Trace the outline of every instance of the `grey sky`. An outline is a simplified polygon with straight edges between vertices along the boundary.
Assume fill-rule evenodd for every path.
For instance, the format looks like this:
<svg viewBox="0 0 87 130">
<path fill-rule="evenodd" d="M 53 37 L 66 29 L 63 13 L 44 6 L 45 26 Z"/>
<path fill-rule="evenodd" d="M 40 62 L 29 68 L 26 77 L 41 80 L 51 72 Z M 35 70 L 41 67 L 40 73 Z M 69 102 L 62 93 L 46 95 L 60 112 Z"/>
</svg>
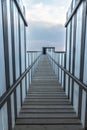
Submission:
<svg viewBox="0 0 87 130">
<path fill-rule="evenodd" d="M 26 8 L 26 18 L 28 22 L 27 35 L 27 50 L 40 50 L 42 46 L 55 46 L 57 50 L 64 50 L 65 42 L 65 30 L 64 26 L 66 19 L 66 13 L 68 9 L 71 2 L 71 0 L 39 0 L 26 0 L 26 3 L 25 0 L 23 2 Z"/>
</svg>

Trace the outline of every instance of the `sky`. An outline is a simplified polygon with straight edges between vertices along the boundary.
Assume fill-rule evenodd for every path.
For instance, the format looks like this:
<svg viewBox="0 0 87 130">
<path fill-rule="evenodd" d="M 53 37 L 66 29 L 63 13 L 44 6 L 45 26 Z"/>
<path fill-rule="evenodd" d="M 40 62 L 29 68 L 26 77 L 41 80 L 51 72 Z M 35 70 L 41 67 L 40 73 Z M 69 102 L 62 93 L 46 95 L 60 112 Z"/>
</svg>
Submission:
<svg viewBox="0 0 87 130">
<path fill-rule="evenodd" d="M 51 46 L 56 48 L 56 50 L 61 51 L 65 49 L 65 29 L 64 25 L 66 21 L 66 13 L 70 5 L 71 1 L 72 0 L 23 0 L 23 4 L 25 5 L 26 11 L 26 19 L 28 24 L 27 31 L 27 50 L 41 50 L 42 46 L 43 47 Z"/>
</svg>

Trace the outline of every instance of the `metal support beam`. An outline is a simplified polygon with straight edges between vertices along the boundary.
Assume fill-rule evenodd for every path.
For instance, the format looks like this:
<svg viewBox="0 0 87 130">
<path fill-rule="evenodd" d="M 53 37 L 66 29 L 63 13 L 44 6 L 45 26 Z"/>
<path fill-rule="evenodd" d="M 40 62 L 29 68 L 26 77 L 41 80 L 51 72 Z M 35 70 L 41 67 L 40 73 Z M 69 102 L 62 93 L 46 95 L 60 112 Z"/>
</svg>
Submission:
<svg viewBox="0 0 87 130">
<path fill-rule="evenodd" d="M 73 60 L 72 65 L 73 63 L 72 68 L 72 74 L 74 77 L 75 65 L 75 50 L 76 38 L 76 25 L 77 17 L 75 13 L 74 18 L 74 30 L 73 35 L 74 33 L 73 38 Z M 71 102 L 72 106 L 73 104 L 73 99 L 74 87 L 74 80 L 72 78 L 72 89 Z"/>
<path fill-rule="evenodd" d="M 7 4 L 6 0 L 5 0 L 3 1 L 2 2 L 2 9 L 3 23 L 3 29 L 4 43 L 4 48 L 5 62 L 5 68 L 6 82 L 6 91 L 8 91 L 10 87 L 10 79 L 9 64 L 9 56 L 8 41 L 8 27 L 7 22 L 8 24 L 7 10 Z M 11 98 L 9 97 L 7 101 L 7 111 L 8 125 L 8 129 L 11 130 L 12 130 L 12 119 L 11 104 Z"/>
<path fill-rule="evenodd" d="M 22 68 L 21 65 L 21 32 L 20 28 L 21 30 L 20 24 L 21 26 L 20 21 L 20 15 L 18 13 L 18 19 L 19 31 L 19 64 L 20 68 L 19 66 L 20 70 L 20 77 L 22 72 L 21 71 Z M 21 107 L 22 105 L 22 82 L 20 82 L 20 95 Z"/>
<path fill-rule="evenodd" d="M 66 73 L 64 71 L 64 86 L 63 84 L 64 88 L 64 92 L 66 89 Z M 66 69 L 66 54 L 65 52 L 64 64 L 64 69 Z M 67 52 L 67 27 L 66 29 L 66 41 L 65 45 L 66 43 L 66 48 L 65 48 Z"/>
<path fill-rule="evenodd" d="M 15 44 L 14 31 L 14 2 L 11 0 L 11 22 L 12 36 L 12 58 L 13 72 L 13 83 L 15 83 L 16 79 L 16 75 L 15 70 L 16 66 L 15 65 Z M 17 97 L 16 93 L 16 89 L 15 88 L 14 95 L 14 106 L 15 116 L 15 120 L 16 122 L 17 114 L 17 102 L 16 95 Z"/>
<path fill-rule="evenodd" d="M 85 50 L 84 52 L 85 48 L 85 41 L 86 27 L 86 3 L 84 0 L 83 4 L 83 8 L 82 17 L 82 30 L 81 35 L 82 33 L 81 38 L 81 47 L 80 60 L 80 81 L 83 82 L 83 78 L 84 66 L 84 58 Z M 78 109 L 78 115 L 79 119 L 81 119 L 81 115 L 82 101 L 82 89 L 83 88 L 79 87 L 79 96 Z"/>
<path fill-rule="evenodd" d="M 25 71 L 26 69 L 26 27 L 24 27 L 24 43 L 25 55 Z M 26 93 L 27 95 L 27 76 L 26 74 L 25 81 L 25 85 Z M 24 7 L 24 11 L 25 13 L 25 9 Z"/>
<path fill-rule="evenodd" d="M 70 37 L 69 42 L 70 40 L 69 51 L 69 66 L 68 64 L 69 68 L 69 72 L 70 72 L 71 62 L 71 41 L 72 29 L 72 22 L 71 20 L 70 26 L 70 30 L 69 34 L 70 32 Z M 70 97 L 70 77 L 68 77 L 68 100 Z"/>
</svg>

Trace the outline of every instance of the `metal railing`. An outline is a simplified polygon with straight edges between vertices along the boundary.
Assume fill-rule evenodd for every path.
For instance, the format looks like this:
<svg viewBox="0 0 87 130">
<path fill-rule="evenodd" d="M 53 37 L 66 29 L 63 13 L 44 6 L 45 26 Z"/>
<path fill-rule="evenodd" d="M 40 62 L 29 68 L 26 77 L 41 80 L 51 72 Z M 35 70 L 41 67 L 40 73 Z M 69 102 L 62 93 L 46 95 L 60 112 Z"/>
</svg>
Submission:
<svg viewBox="0 0 87 130">
<path fill-rule="evenodd" d="M 83 111 L 85 114 L 85 111 L 87 108 L 83 106 L 85 105 L 86 107 L 86 102 L 86 98 L 83 97 L 87 94 L 87 86 L 79 79 L 74 75 L 67 70 L 66 67 L 66 52 L 55 52 L 55 50 L 53 49 L 47 49 L 47 54 L 51 64 L 58 79 L 60 84 L 63 88 L 67 96 L 74 108 L 80 120 L 82 121 L 81 119 L 82 117 Z M 82 96 L 80 97 L 79 93 L 77 96 L 76 93 L 76 90 L 75 89 L 79 90 L 77 91 L 81 90 L 82 92 Z M 75 96 L 74 98 L 75 94 L 77 97 L 78 98 L 78 102 L 76 103 L 78 104 L 76 104 L 75 99 L 76 101 Z M 82 103 L 82 104 L 79 105 L 79 100 L 79 98 L 81 98 L 80 100 L 82 100 Z M 86 122 L 86 120 L 84 120 L 85 121 L 81 123 L 85 124 Z M 80 111 L 81 118 L 79 115 L 79 109 Z M 78 105 L 77 109 L 76 110 L 76 106 L 75 105 Z M 74 89 L 74 90 L 72 89 L 73 87 Z M 85 103 L 84 105 L 83 103 L 84 102 Z M 85 99 L 84 100 L 83 102 L 83 99 Z M 67 80 L 68 78 L 68 82 Z"/>
<path fill-rule="evenodd" d="M 87 62 L 86 58 L 87 52 L 87 16 L 87 0 L 72 0 L 70 7 L 67 13 L 67 17 L 65 26 L 66 28 L 66 52 L 65 61 L 66 61 L 64 70 L 65 76 L 65 83 L 64 85 L 68 92 L 67 93 L 70 98 L 70 100 L 75 109 L 76 112 L 78 116 L 81 121 L 84 128 L 87 129 L 87 75 L 86 77 L 87 69 Z"/>
<path fill-rule="evenodd" d="M 18 86 L 23 79 L 25 77 L 26 77 L 27 74 L 31 72 L 29 71 L 33 71 L 34 74 L 36 68 L 38 65 L 39 60 L 40 56 L 40 53 L 36 52 L 38 53 L 33 53 L 33 54 L 37 54 L 34 58 L 32 63 L 29 65 L 28 66 L 24 73 L 22 74 L 21 75 L 11 87 L 10 85 L 10 89 L 3 94 L 1 98 L 0 96 L 0 109 L 1 109 L 8 99 L 9 97 L 14 91 Z M 30 82 L 30 79 L 32 79 L 31 75 L 29 75 L 28 79 L 29 77 L 29 80 Z M 28 83 L 27 86 L 29 87 L 29 82 L 27 82 Z M 28 54 L 32 54 L 31 52 Z M 31 58 L 27 60 L 33 59 Z M 28 91 L 29 88 L 26 90 Z M 31 85 L 31 82 L 30 83 Z"/>
<path fill-rule="evenodd" d="M 50 62 L 53 62 L 52 66 L 53 64 L 53 68 L 55 72 L 56 75 L 57 71 L 56 73 L 56 67 L 55 66 L 59 67 L 61 70 L 69 76 L 71 77 L 69 78 L 72 78 L 79 86 L 80 84 L 80 87 L 86 91 L 87 91 L 87 86 L 77 78 L 74 76 L 68 71 L 64 68 L 63 64 L 59 65 L 61 64 L 54 59 L 56 58 L 54 58 L 49 55 L 48 55 L 50 60 L 52 61 Z M 57 52 L 61 55 L 64 55 L 60 53 L 62 52 Z M 65 54 L 64 51 L 63 53 Z M 62 83 L 61 81 L 60 83 Z M 59 78 L 59 75 L 58 76 Z"/>
<path fill-rule="evenodd" d="M 16 90 L 16 101 L 18 101 L 18 105 L 20 105 L 20 109 L 21 108 L 23 101 L 27 93 L 27 92 L 29 89 L 31 82 L 32 79 L 31 72 L 34 74 L 35 71 L 37 66 L 38 66 L 39 61 L 41 53 L 42 52 L 29 52 L 28 51 L 27 56 L 29 56 L 27 60 L 28 63 L 27 64 L 25 72 L 21 74 L 21 75 L 15 82 L 8 90 L 8 91 L 5 92 L 0 98 L 0 110 L 2 109 L 5 104 L 6 104 L 10 97 L 11 99 L 12 95 L 12 93 L 13 95 Z M 17 105 L 16 107 L 12 108 L 16 111 L 17 111 L 17 115 L 15 115 L 13 117 L 17 116 L 16 117 L 16 119 L 18 115 L 20 110 L 17 109 L 19 109 Z M 25 79 L 25 85 L 22 84 L 22 81 L 23 83 Z M 9 104 L 12 106 L 12 105 L 14 106 L 13 104 Z M 15 125 L 15 121 L 16 121 L 15 119 L 14 123 Z M 18 94 L 21 93 L 20 95 Z M 14 114 L 16 113 L 11 113 Z M 18 89 L 19 87 L 19 91 Z M 21 84 L 23 85 L 20 85 Z"/>
</svg>

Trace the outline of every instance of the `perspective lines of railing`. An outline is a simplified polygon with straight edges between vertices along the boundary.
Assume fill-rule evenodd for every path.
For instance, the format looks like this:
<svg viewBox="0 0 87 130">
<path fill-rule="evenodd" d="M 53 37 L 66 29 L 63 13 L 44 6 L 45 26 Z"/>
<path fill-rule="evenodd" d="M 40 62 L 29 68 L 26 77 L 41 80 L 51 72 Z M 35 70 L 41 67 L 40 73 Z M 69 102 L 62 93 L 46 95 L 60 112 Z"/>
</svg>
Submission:
<svg viewBox="0 0 87 130">
<path fill-rule="evenodd" d="M 29 130 L 45 130 L 45 128 L 48 130 L 50 129 L 53 130 L 53 129 L 58 130 L 56 129 L 65 130 L 83 130 L 82 127 L 81 123 L 73 108 L 73 107 L 69 101 L 63 89 L 60 84 L 59 85 L 58 79 L 54 72 L 47 55 L 42 55 L 39 61 L 39 63 L 37 69 L 37 70 L 34 75 L 33 78 L 30 88 L 25 99 L 23 104 L 19 115 L 16 121 L 15 127 L 14 130 L 20 130 L 24 129 Z M 73 129 L 72 127 L 73 124 Z"/>
<path fill-rule="evenodd" d="M 7 130 L 10 124 L 8 124 L 8 116 L 12 117 L 11 118 L 12 128 L 14 128 L 15 122 L 17 118 L 17 116 L 18 116 L 23 102 L 26 96 L 27 92 L 28 91 L 32 80 L 33 74 L 34 74 L 39 63 L 40 55 L 41 57 L 41 52 L 38 51 L 37 53 L 37 51 L 31 52 L 28 51 L 26 55 L 27 55 L 26 65 L 26 69 L 15 82 L 11 87 L 10 85 L 10 88 L 5 92 L 4 93 L 0 98 L 0 114 L 1 122 L 0 120 L 1 125 L 0 126 L 1 126 L 0 130 L 2 130 L 2 128 L 3 128 L 5 124 L 4 119 L 5 118 L 6 124 L 6 128 Z M 10 98 L 11 100 L 11 102 L 9 102 L 9 105 L 11 105 L 11 113 L 9 113 L 7 108 L 7 104 L 9 100 Z M 15 95 L 15 90 L 16 92 L 16 98 Z"/>
<path fill-rule="evenodd" d="M 86 106 L 87 100 L 86 101 L 87 93 L 87 86 L 79 79 L 73 74 L 69 71 L 67 70 L 66 61 L 66 52 L 55 52 L 54 48 L 50 49 L 48 48 L 47 50 L 47 54 L 51 64 L 58 79 L 58 80 L 65 92 L 68 97 L 68 98 L 73 106 L 77 115 L 79 116 L 77 117 L 81 120 L 83 127 L 84 127 L 86 123 L 86 108 L 87 110 Z M 78 92 L 81 90 L 81 93 Z"/>
</svg>

